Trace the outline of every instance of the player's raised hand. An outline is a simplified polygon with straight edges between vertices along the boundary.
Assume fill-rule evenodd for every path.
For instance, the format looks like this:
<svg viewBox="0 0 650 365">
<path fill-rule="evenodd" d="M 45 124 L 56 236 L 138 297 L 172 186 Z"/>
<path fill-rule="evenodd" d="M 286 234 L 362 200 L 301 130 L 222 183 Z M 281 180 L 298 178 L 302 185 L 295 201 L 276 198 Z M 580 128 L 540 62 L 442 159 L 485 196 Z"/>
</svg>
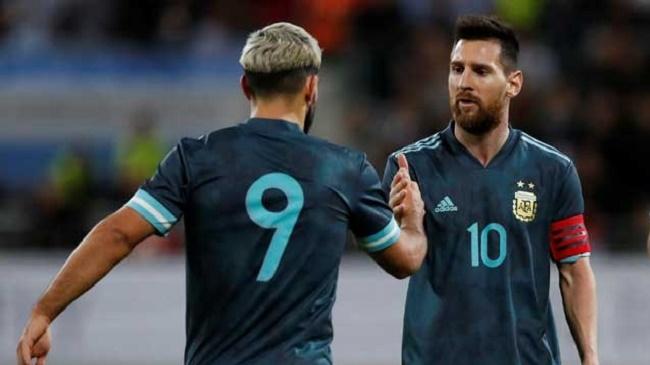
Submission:
<svg viewBox="0 0 650 365">
<path fill-rule="evenodd" d="M 401 203 L 405 196 L 406 192 L 405 188 L 408 187 L 410 181 L 411 181 L 408 169 L 408 162 L 404 154 L 399 154 L 397 158 L 399 168 L 392 181 L 391 185 L 391 189 L 389 199 L 389 205 L 393 210 Z"/>
<path fill-rule="evenodd" d="M 424 204 L 422 200 L 418 184 L 412 181 L 409 174 L 408 162 L 404 153 L 397 156 L 399 169 L 394 178 L 391 187 L 389 204 L 393 211 L 398 222 L 402 224 L 403 219 L 407 219 L 409 224 L 418 226 L 422 224 L 422 219 L 424 215 Z"/>
<path fill-rule="evenodd" d="M 36 359 L 36 365 L 45 365 L 47 356 L 51 346 L 50 322 L 44 315 L 33 314 L 27 324 L 19 341 L 17 348 L 17 365 L 32 365 L 32 359 Z"/>
</svg>

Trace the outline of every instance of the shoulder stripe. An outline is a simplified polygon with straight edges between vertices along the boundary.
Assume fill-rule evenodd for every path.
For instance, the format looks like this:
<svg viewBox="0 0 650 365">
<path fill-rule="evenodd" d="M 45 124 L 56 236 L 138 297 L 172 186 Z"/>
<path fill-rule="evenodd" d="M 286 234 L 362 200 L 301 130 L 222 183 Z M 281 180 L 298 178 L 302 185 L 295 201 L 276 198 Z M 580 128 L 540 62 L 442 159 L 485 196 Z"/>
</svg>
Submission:
<svg viewBox="0 0 650 365">
<path fill-rule="evenodd" d="M 566 161 L 570 163 L 573 163 L 571 159 L 565 155 L 561 153 L 556 149 L 550 145 L 549 145 L 531 137 L 529 135 L 522 133 L 522 140 L 531 144 L 547 152 L 557 156 Z"/>
<path fill-rule="evenodd" d="M 435 149 L 440 146 L 441 142 L 442 142 L 439 133 L 436 134 L 406 146 L 398 150 L 390 155 L 391 158 L 399 154 L 404 153 L 404 154 L 408 153 L 415 152 L 425 149 Z"/>
<path fill-rule="evenodd" d="M 396 154 L 402 151 L 407 150 L 414 149 L 420 147 L 420 146 L 429 144 L 434 143 L 439 139 L 439 134 L 435 134 L 433 135 L 415 142 L 406 146 L 405 146 L 396 152 L 395 151 Z"/>
<path fill-rule="evenodd" d="M 530 140 L 553 150 L 557 150 L 557 148 L 556 148 L 550 144 L 542 141 L 534 137 L 529 134 L 522 131 L 521 130 L 522 137 L 525 137 Z"/>
</svg>

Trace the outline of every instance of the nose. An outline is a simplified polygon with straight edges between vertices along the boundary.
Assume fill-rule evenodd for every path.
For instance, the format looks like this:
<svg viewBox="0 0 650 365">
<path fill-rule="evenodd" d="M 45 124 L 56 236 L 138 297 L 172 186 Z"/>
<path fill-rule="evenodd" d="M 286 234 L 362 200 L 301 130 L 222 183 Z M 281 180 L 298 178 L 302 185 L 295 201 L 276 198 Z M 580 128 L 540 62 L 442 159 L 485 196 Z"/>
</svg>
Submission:
<svg viewBox="0 0 650 365">
<path fill-rule="evenodd" d="M 466 67 L 458 78 L 458 80 L 457 87 L 462 90 L 472 90 L 471 73 Z"/>
</svg>

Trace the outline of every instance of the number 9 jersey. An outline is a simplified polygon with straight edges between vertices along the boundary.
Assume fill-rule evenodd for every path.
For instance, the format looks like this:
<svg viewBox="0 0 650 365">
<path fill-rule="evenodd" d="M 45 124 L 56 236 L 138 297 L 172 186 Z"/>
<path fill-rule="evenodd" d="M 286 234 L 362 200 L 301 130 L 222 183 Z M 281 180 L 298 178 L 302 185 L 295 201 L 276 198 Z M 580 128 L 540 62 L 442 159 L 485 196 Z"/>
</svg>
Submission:
<svg viewBox="0 0 650 365">
<path fill-rule="evenodd" d="M 383 182 L 386 192 L 397 170 L 396 154 L 406 153 L 412 177 L 419 185 L 426 208 L 425 223 L 429 248 L 421 270 L 410 278 L 405 311 L 402 360 L 405 365 L 556 365 L 561 363 L 549 297 L 550 263 L 570 263 L 590 254 L 589 240 L 582 216 L 584 207 L 580 183 L 573 163 L 556 149 L 514 129 L 510 129 L 509 137 L 500 151 L 485 168 L 455 137 L 453 122 L 446 130 L 408 146 L 389 157 Z"/>
<path fill-rule="evenodd" d="M 389 208 L 377 174 L 364 155 L 304 134 L 296 124 L 283 121 L 253 118 L 241 125 L 220 130 L 198 139 L 183 139 L 162 161 L 155 176 L 145 183 L 127 204 L 153 225 L 159 234 L 165 234 L 183 215 L 185 222 L 187 264 L 186 272 L 187 298 L 185 363 L 189 365 L 236 364 L 283 364 L 310 365 L 331 364 L 330 344 L 332 339 L 331 311 L 334 302 L 339 265 L 349 229 L 358 237 L 360 247 L 370 252 L 383 250 L 398 241 L 400 231 Z"/>
</svg>

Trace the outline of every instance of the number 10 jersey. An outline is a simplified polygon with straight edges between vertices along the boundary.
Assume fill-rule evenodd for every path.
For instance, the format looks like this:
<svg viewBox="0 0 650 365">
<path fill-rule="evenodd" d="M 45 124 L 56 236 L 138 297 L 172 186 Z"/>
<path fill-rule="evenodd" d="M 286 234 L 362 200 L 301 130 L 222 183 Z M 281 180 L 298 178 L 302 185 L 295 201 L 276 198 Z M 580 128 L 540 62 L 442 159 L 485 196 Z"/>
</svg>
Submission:
<svg viewBox="0 0 650 365">
<path fill-rule="evenodd" d="M 549 299 L 550 262 L 568 264 L 590 254 L 590 247 L 583 219 L 583 200 L 580 183 L 573 163 L 556 149 L 514 129 L 510 129 L 509 137 L 500 151 L 486 167 L 473 157 L 455 137 L 453 122 L 446 130 L 399 150 L 407 156 L 412 177 L 419 185 L 426 208 L 425 223 L 429 246 L 428 253 L 420 271 L 410 278 L 405 311 L 402 360 L 405 365 L 559 365 L 560 357 Z M 384 188 L 388 191 L 397 167 L 395 154 L 389 158 L 384 179 Z"/>
<path fill-rule="evenodd" d="M 386 201 L 378 176 L 363 154 L 305 135 L 296 124 L 280 120 L 250 119 L 246 123 L 214 132 L 198 139 L 183 139 L 163 160 L 153 178 L 147 181 L 127 204 L 153 225 L 159 234 L 165 234 L 183 215 L 185 222 L 187 264 L 186 275 L 187 297 L 185 363 L 189 365 L 280 364 L 312 365 L 331 364 L 330 344 L 332 339 L 331 312 L 335 297 L 338 269 L 349 229 L 358 237 L 360 248 L 370 252 L 382 250 L 397 242 L 400 232 Z"/>
</svg>

